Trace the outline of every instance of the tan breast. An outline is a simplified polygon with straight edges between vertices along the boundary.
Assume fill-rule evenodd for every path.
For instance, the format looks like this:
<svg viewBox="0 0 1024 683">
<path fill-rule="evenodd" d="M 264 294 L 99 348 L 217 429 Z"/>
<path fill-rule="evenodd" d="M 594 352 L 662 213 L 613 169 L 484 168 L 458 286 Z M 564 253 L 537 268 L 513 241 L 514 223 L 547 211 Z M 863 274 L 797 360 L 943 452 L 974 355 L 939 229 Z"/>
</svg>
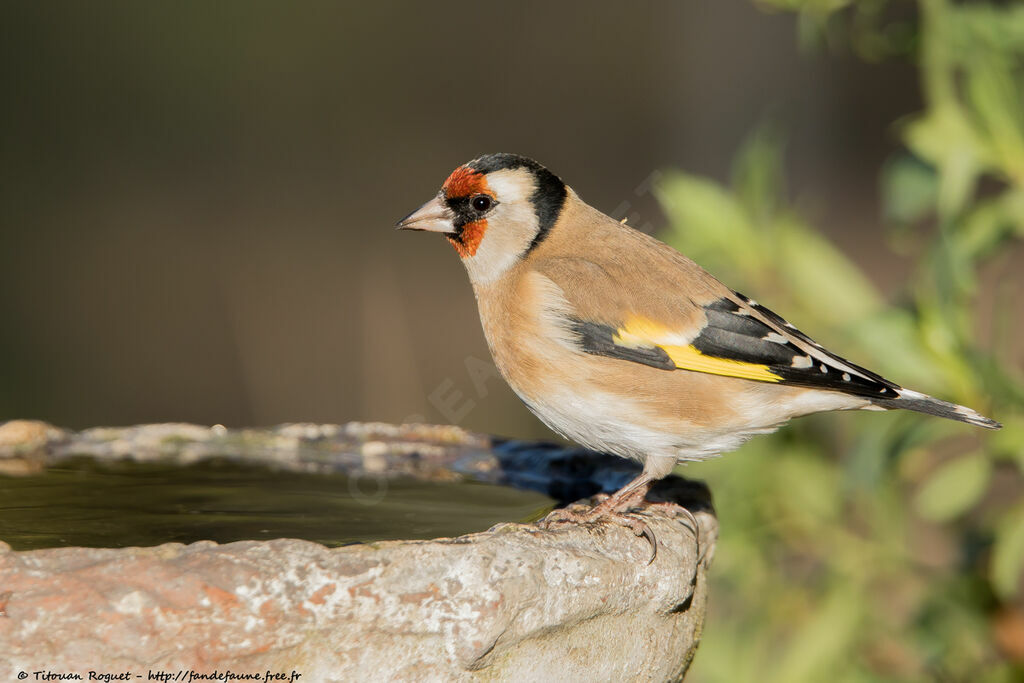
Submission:
<svg viewBox="0 0 1024 683">
<path fill-rule="evenodd" d="M 503 280 L 489 286 L 477 287 L 476 292 L 484 332 L 498 368 L 515 391 L 527 399 L 542 400 L 547 394 L 566 392 L 606 392 L 619 394 L 623 401 L 657 410 L 664 416 L 702 422 L 705 411 L 696 409 L 700 391 L 709 381 L 705 376 L 658 369 L 644 365 L 585 353 L 576 349 L 571 334 L 558 314 L 579 315 L 578 311 L 562 307 L 562 291 L 547 277 L 521 264 Z"/>
</svg>

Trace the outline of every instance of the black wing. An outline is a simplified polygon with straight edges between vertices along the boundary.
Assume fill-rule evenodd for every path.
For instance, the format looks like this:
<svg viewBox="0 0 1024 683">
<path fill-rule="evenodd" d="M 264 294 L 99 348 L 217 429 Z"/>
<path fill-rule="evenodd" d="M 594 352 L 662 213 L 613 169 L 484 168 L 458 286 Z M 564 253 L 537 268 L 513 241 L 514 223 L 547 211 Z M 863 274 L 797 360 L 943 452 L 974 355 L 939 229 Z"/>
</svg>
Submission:
<svg viewBox="0 0 1024 683">
<path fill-rule="evenodd" d="M 626 329 L 622 324 L 618 326 L 576 319 L 569 322 L 582 350 L 593 354 L 616 358 L 665 370 L 692 369 L 723 375 L 818 389 L 833 390 L 874 399 L 897 398 L 899 386 L 826 350 L 772 311 L 737 293 L 735 298 L 721 298 L 704 307 L 706 324 L 686 347 L 670 346 L 653 339 L 643 344 L 623 344 L 620 338 Z M 718 359 L 732 363 L 710 364 L 711 369 L 702 369 L 707 359 Z M 687 359 L 696 359 L 701 362 L 691 363 Z"/>
</svg>

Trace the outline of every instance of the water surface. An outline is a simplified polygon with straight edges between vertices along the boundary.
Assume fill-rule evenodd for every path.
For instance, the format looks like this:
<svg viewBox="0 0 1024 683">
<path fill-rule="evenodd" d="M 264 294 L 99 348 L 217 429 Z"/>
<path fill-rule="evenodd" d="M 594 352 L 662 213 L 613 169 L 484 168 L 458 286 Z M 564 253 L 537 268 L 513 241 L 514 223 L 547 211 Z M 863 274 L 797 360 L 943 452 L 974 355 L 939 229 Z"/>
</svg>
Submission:
<svg viewBox="0 0 1024 683">
<path fill-rule="evenodd" d="M 214 460 L 188 466 L 123 462 L 103 464 L 85 458 L 71 460 L 37 475 L 21 477 L 0 476 L 0 539 L 18 550 L 73 546 L 104 547 L 150 546 L 170 542 L 265 540 L 282 537 L 306 539 L 330 546 L 385 539 L 423 539 L 482 531 L 502 521 L 526 521 L 538 517 L 553 505 L 552 499 L 537 493 L 472 482 L 425 482 L 408 479 L 393 480 L 357 479 L 341 475 L 293 473 Z"/>
</svg>

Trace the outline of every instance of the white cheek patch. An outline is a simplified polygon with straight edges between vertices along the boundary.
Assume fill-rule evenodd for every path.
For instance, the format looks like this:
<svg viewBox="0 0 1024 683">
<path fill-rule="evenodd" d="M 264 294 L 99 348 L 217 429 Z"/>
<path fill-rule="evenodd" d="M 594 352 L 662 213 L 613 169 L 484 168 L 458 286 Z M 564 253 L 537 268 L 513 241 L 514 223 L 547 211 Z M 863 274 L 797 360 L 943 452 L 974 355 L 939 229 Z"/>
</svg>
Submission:
<svg viewBox="0 0 1024 683">
<path fill-rule="evenodd" d="M 487 184 L 498 202 L 494 209 L 486 215 L 487 229 L 474 256 L 465 258 L 464 262 L 472 282 L 482 284 L 492 282 L 502 276 L 511 266 L 515 264 L 537 234 L 539 223 L 531 198 L 536 189 L 535 183 L 530 173 L 518 168 L 493 172 L 487 176 Z"/>
<path fill-rule="evenodd" d="M 525 205 L 532 210 L 531 197 L 536 190 L 535 182 L 529 172 L 521 169 L 511 169 L 491 172 L 486 179 L 488 187 L 502 204 L 506 205 L 510 204 Z"/>
</svg>

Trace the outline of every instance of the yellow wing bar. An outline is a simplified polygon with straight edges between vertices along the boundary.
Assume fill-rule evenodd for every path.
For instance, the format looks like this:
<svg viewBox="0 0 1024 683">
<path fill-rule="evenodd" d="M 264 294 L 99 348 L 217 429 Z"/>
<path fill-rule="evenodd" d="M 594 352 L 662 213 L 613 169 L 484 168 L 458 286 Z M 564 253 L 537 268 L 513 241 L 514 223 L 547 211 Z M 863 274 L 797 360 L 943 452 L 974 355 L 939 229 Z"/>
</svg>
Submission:
<svg viewBox="0 0 1024 683">
<path fill-rule="evenodd" d="M 684 336 L 649 320 L 644 318 L 633 318 L 617 330 L 613 338 L 614 343 L 629 348 L 657 347 L 665 351 L 677 368 L 718 375 L 758 381 L 777 382 L 782 380 L 781 376 L 771 371 L 767 365 L 752 363 L 706 355 L 688 343 Z"/>
<path fill-rule="evenodd" d="M 772 372 L 767 365 L 750 363 L 705 355 L 692 346 L 661 346 L 667 353 L 678 368 L 707 373 L 746 379 L 773 382 L 781 381 L 782 377 Z"/>
</svg>

